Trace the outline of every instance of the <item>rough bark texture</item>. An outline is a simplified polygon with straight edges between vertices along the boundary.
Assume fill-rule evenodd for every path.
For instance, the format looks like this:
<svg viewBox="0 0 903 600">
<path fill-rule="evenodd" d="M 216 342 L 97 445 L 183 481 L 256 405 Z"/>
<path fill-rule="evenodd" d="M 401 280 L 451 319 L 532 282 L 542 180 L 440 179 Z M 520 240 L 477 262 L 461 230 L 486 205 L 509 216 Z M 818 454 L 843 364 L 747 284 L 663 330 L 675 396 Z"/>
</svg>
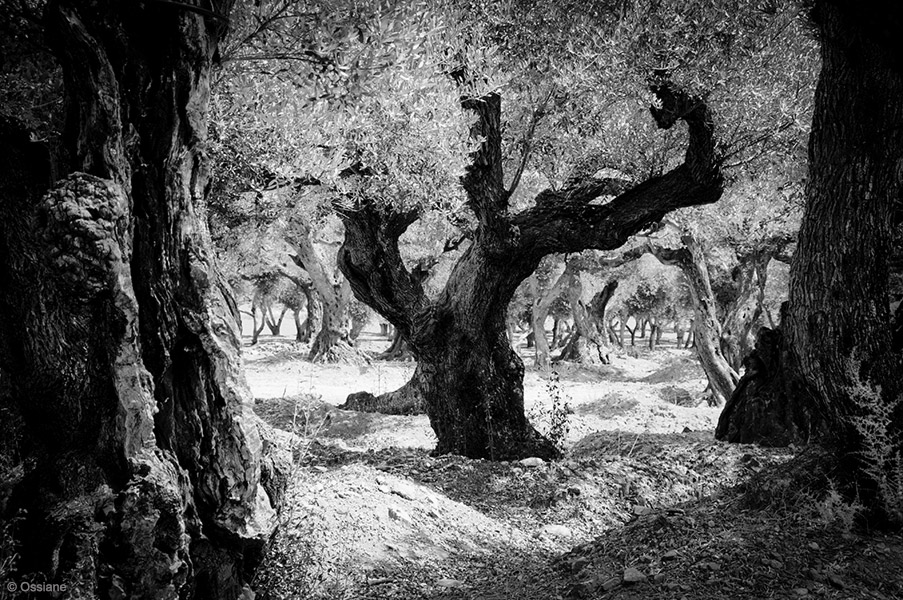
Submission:
<svg viewBox="0 0 903 600">
<path fill-rule="evenodd" d="M 883 9 L 863 10 L 843 9 L 831 2 L 817 2 L 812 15 L 822 39 L 822 70 L 818 82 L 809 148 L 809 177 L 806 190 L 807 202 L 791 269 L 790 312 L 786 330 L 802 375 L 812 387 L 824 411 L 839 421 L 856 411 L 850 402 L 851 373 L 883 387 L 886 398 L 892 398 L 899 385 L 898 356 L 892 355 L 890 338 L 889 255 L 894 212 L 903 192 L 900 161 L 903 156 L 903 71 L 896 41 L 886 37 L 903 22 L 898 8 L 888 16 Z M 881 15 L 894 17 L 886 23 Z"/>
<path fill-rule="evenodd" d="M 732 278 L 734 286 L 733 297 L 724 310 L 721 344 L 722 352 L 733 369 L 739 372 L 744 359 L 752 351 L 756 334 L 754 328 L 764 313 L 764 302 L 768 265 L 774 257 L 782 255 L 790 244 L 795 241 L 796 235 L 781 234 L 758 242 L 751 248 L 738 253 L 738 265 L 733 269 Z"/>
<path fill-rule="evenodd" d="M 836 443 L 843 463 L 838 472 L 853 480 L 860 500 L 871 501 L 878 497 L 880 510 L 881 485 L 878 480 L 892 473 L 871 474 L 864 469 L 863 450 L 870 442 L 851 424 L 850 417 L 873 413 L 899 397 L 901 361 L 890 335 L 889 264 L 891 232 L 903 189 L 900 167 L 903 154 L 903 66 L 898 49 L 898 33 L 903 24 L 903 9 L 868 2 L 864 6 L 822 1 L 813 3 L 812 18 L 821 39 L 822 68 L 818 82 L 809 147 L 809 177 L 806 190 L 807 203 L 792 265 L 788 314 L 781 321 L 787 353 L 773 377 L 781 379 L 780 390 L 795 385 L 793 400 L 806 403 L 810 421 L 805 427 Z M 885 457 L 903 449 L 903 407 L 898 406 L 888 422 Z M 741 393 L 730 403 L 751 415 L 718 431 L 754 428 L 757 394 Z M 871 406 L 856 404 L 852 390 L 861 383 L 873 387 Z M 779 391 L 766 400 L 783 411 Z"/>
<path fill-rule="evenodd" d="M 550 352 L 557 342 L 557 331 L 553 331 L 553 340 L 551 346 L 545 334 L 545 323 L 552 305 L 558 298 L 573 282 L 575 275 L 575 270 L 571 263 L 567 263 L 564 270 L 545 294 L 540 294 L 538 286 L 534 285 L 534 300 L 531 315 L 531 322 L 533 333 L 534 357 L 534 367 L 547 372 L 551 366 Z"/>
<path fill-rule="evenodd" d="M 48 33 L 63 68 L 68 112 L 66 139 L 71 174 L 51 187 L 25 132 L 6 121 L 0 134 L 5 156 L 0 174 L 0 314 L 0 380 L 4 380 L 0 403 L 22 414 L 26 470 L 6 508 L 29 510 L 21 529 L 21 568 L 68 585 L 74 596 L 148 598 L 238 598 L 275 525 L 280 478 L 276 462 L 263 456 L 261 433 L 251 410 L 251 396 L 240 369 L 237 308 L 213 261 L 203 208 L 207 176 L 203 152 L 210 64 L 223 23 L 194 12 L 156 4 L 59 1 L 47 6 Z M 216 8 L 228 13 L 228 2 Z"/>
<path fill-rule="evenodd" d="M 663 86 L 654 89 L 662 104 L 651 111 L 660 127 L 671 127 L 680 119 L 688 124 L 689 138 L 685 161 L 670 172 L 630 187 L 624 180 L 580 178 L 557 190 L 546 190 L 537 196 L 534 206 L 514 215 L 509 213 L 508 200 L 512 191 L 503 186 L 501 143 L 501 98 L 496 94 L 462 100 L 463 107 L 477 116 L 471 134 L 482 141 L 462 179 L 468 205 L 477 219 L 472 242 L 453 269 L 444 291 L 432 302 L 401 260 L 397 239 L 419 216 L 416 211 L 404 212 L 380 202 L 363 200 L 341 214 L 347 232 L 339 255 L 339 264 L 358 298 L 376 310 L 405 335 L 418 362 L 418 383 L 430 421 L 438 439 L 437 452 L 495 459 L 558 455 L 553 445 L 536 433 L 523 414 L 523 364 L 509 343 L 506 328 L 506 309 L 518 285 L 534 271 L 546 254 L 574 252 L 590 248 L 613 249 L 623 244 L 631 235 L 679 207 L 717 201 L 722 191 L 722 179 L 714 155 L 711 118 L 704 102 Z M 605 194 L 617 196 L 603 204 L 592 202 Z"/>
<path fill-rule="evenodd" d="M 617 281 L 609 282 L 602 291 L 595 296 L 588 308 L 581 300 L 583 288 L 578 275 L 567 289 L 568 297 L 574 321 L 574 329 L 567 343 L 555 361 L 573 361 L 588 364 L 610 364 L 609 348 L 605 342 L 606 337 L 603 330 L 604 314 L 608 303 L 617 287 Z"/>
<path fill-rule="evenodd" d="M 818 421 L 810 406 L 805 402 L 806 392 L 794 380 L 787 370 L 792 360 L 782 331 L 763 327 L 759 332 L 755 348 L 744 360 L 745 372 L 720 415 L 715 434 L 716 439 L 734 443 L 756 443 L 767 446 L 784 446 L 794 443 L 807 443 L 818 431 Z"/>
</svg>

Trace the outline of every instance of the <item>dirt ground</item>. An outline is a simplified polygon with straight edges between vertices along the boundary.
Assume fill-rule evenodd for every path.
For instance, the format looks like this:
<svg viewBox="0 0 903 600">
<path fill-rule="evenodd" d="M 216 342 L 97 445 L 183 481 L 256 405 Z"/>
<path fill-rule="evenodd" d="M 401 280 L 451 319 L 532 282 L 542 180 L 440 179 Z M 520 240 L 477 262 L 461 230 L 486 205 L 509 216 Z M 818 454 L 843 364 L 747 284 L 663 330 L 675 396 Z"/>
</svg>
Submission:
<svg viewBox="0 0 903 600">
<path fill-rule="evenodd" d="M 492 462 L 429 454 L 435 441 L 426 416 L 401 417 L 336 410 L 349 393 L 366 390 L 377 394 L 402 385 L 413 370 L 413 363 L 373 362 L 367 366 L 315 365 L 305 361 L 306 347 L 287 339 L 262 336 L 260 345 L 244 348 L 246 371 L 258 414 L 271 425 L 290 433 L 296 460 L 280 530 L 255 580 L 258 598 L 457 598 L 464 599 L 647 598 L 903 598 L 903 539 L 859 530 L 854 524 L 855 513 L 819 482 L 803 490 L 788 473 L 799 458 L 800 449 L 768 449 L 714 442 L 712 433 L 720 410 L 702 402 L 705 380 L 691 352 L 672 348 L 615 354 L 611 365 L 591 369 L 562 364 L 556 367 L 560 383 L 528 368 L 525 380 L 525 406 L 541 430 L 555 394 L 570 406 L 565 458 L 556 462 Z M 377 352 L 389 342 L 368 331 L 362 349 Z"/>
</svg>

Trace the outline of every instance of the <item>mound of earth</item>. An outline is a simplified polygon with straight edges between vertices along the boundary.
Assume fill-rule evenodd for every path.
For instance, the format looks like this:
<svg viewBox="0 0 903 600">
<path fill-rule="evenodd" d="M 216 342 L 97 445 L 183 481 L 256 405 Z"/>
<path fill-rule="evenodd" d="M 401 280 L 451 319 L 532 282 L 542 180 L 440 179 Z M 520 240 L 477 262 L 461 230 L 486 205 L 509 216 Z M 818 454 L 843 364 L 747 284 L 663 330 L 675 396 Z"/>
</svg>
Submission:
<svg viewBox="0 0 903 600">
<path fill-rule="evenodd" d="M 415 570 L 428 568 L 434 572 L 434 587 L 439 588 L 465 585 L 444 571 L 444 565 L 458 557 L 486 556 L 505 548 L 531 546 L 531 540 L 526 534 L 429 488 L 362 464 L 348 464 L 336 468 L 314 467 L 298 472 L 287 495 L 280 532 L 274 541 L 267 560 L 271 568 L 265 569 L 257 582 L 261 598 L 329 597 L 335 589 L 391 583 L 381 575 L 392 572 L 396 579 L 413 565 Z"/>
</svg>

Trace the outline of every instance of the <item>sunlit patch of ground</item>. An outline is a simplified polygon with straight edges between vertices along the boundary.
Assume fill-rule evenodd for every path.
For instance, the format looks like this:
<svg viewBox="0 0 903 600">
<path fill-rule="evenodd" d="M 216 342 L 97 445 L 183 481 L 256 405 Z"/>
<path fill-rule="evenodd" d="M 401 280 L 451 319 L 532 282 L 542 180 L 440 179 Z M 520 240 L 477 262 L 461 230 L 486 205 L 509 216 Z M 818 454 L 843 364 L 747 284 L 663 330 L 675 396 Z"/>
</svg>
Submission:
<svg viewBox="0 0 903 600">
<path fill-rule="evenodd" d="M 569 406 L 566 458 L 537 466 L 429 455 L 436 441 L 425 416 L 405 417 L 337 410 L 350 392 L 365 390 L 377 393 L 401 386 L 413 370 L 413 363 L 375 363 L 363 368 L 334 365 L 312 365 L 303 360 L 304 348 L 280 339 L 245 350 L 250 384 L 257 397 L 255 411 L 271 425 L 296 434 L 296 463 L 280 530 L 257 577 L 258 599 L 317 598 L 539 600 L 562 598 L 688 598 L 903 598 L 903 542 L 875 535 L 862 536 L 843 528 L 843 511 L 819 502 L 784 507 L 744 505 L 742 485 L 758 472 L 787 464 L 795 451 L 715 443 L 712 432 L 719 410 L 700 403 L 705 382 L 691 352 L 670 349 L 617 356 L 611 365 L 591 368 L 559 364 L 559 386 L 546 374 L 528 369 L 525 379 L 526 408 L 540 423 L 557 397 Z M 643 582 L 625 582 L 626 569 L 636 569 Z"/>
</svg>

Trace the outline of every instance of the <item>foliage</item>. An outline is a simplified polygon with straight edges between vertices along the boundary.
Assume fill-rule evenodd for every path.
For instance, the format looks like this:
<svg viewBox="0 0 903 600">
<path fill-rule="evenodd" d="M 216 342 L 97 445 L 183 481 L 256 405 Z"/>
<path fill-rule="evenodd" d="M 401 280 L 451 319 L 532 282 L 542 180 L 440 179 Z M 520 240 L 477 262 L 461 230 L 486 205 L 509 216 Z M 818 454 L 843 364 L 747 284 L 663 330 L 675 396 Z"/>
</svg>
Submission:
<svg viewBox="0 0 903 600">
<path fill-rule="evenodd" d="M 903 407 L 903 396 L 888 400 L 880 388 L 860 379 L 861 365 L 860 361 L 850 360 L 847 366 L 847 375 L 850 381 L 849 394 L 856 411 L 847 417 L 861 439 L 859 454 L 862 474 L 876 486 L 877 510 L 895 526 L 903 527 L 903 441 L 900 436 L 900 424 L 899 415 Z"/>
<path fill-rule="evenodd" d="M 816 44 L 805 33 L 805 23 L 795 2 L 777 0 L 772 2 L 696 0 L 692 2 L 660 1 L 534 3 L 522 0 L 499 3 L 464 3 L 484 28 L 484 35 L 499 48 L 507 83 L 503 88 L 511 125 L 505 137 L 512 160 L 532 148 L 534 157 L 528 166 L 543 174 L 553 188 L 580 171 L 591 174 L 602 168 L 613 168 L 637 180 L 662 173 L 678 159 L 682 134 L 656 131 L 645 110 L 652 99 L 646 87 L 651 80 L 667 80 L 705 100 L 715 111 L 720 153 L 728 166 L 737 169 L 801 148 L 808 130 L 817 58 Z M 524 132 L 532 129 L 534 136 L 530 144 Z"/>
<path fill-rule="evenodd" d="M 675 312 L 683 310 L 690 305 L 687 285 L 677 270 L 664 266 L 651 256 L 645 255 L 638 260 L 627 264 L 614 271 L 619 283 L 610 303 L 612 313 L 621 313 L 625 316 L 646 314 L 664 318 L 672 318 L 676 316 Z"/>
<path fill-rule="evenodd" d="M 560 381 L 558 373 L 553 369 L 545 380 L 546 391 L 551 403 L 547 406 L 534 405 L 528 416 L 540 432 L 554 444 L 561 451 L 565 450 L 565 443 L 570 427 L 570 416 L 573 412 L 569 404 L 570 400 Z"/>
<path fill-rule="evenodd" d="M 218 143 L 248 160 L 258 171 L 290 180 L 300 175 L 313 178 L 348 197 L 360 186 L 377 187 L 377 195 L 406 206 L 435 202 L 446 203 L 454 200 L 448 189 L 462 169 L 467 146 L 467 126 L 451 81 L 435 68 L 443 53 L 438 45 L 451 25 L 439 11 L 425 11 L 425 4 L 397 3 L 393 5 L 333 2 L 330 7 L 285 20 L 303 20 L 298 26 L 312 37 L 306 41 L 318 57 L 328 57 L 326 71 L 306 72 L 310 64 L 286 59 L 285 38 L 281 35 L 260 34 L 268 49 L 252 64 L 227 62 L 213 98 L 213 121 Z M 348 174 L 350 168 L 373 174 L 364 181 Z M 334 102 L 331 93 L 353 97 L 354 102 Z M 240 44 L 243 38 L 236 31 L 234 44 Z M 320 98 L 319 90 L 329 90 L 327 97 Z M 299 77 L 307 82 L 300 86 Z"/>
<path fill-rule="evenodd" d="M 335 206 L 352 208 L 361 197 L 376 198 L 401 210 L 439 208 L 407 231 L 401 253 L 409 265 L 441 255 L 446 241 L 458 235 L 449 218 L 458 214 L 462 198 L 457 183 L 470 142 L 464 117 L 452 82 L 440 69 L 457 24 L 436 5 L 396 2 L 332 2 L 327 6 L 282 2 L 264 2 L 240 8 L 224 57 L 224 66 L 211 102 L 211 148 L 215 163 L 214 192 L 211 199 L 213 237 L 233 255 L 229 266 L 247 271 L 270 271 L 285 263 L 285 238 L 298 235 L 297 228 L 336 231 L 341 240 L 341 225 L 329 216 Z M 333 251 L 325 251 L 326 263 L 332 263 Z M 447 261 L 435 270 L 448 274 Z"/>
</svg>

